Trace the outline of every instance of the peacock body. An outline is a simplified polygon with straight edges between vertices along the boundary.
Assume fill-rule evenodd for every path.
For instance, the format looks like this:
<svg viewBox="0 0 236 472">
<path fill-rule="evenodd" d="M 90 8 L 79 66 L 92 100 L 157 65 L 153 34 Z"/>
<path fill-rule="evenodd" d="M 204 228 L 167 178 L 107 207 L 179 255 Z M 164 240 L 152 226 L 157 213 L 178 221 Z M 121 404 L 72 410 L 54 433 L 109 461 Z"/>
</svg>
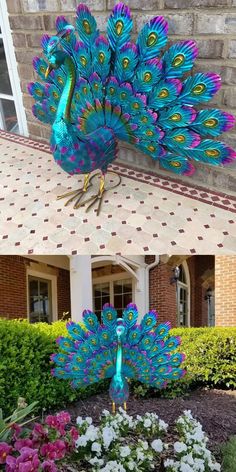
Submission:
<svg viewBox="0 0 236 472">
<path fill-rule="evenodd" d="M 111 378 L 109 392 L 113 405 L 113 411 L 115 411 L 115 405 L 126 405 L 129 395 L 128 379 L 134 379 L 158 389 L 165 387 L 168 381 L 182 377 L 186 372 L 180 366 L 186 356 L 175 351 L 180 342 L 180 338 L 169 334 L 170 322 L 157 324 L 157 313 L 153 311 L 148 312 L 143 318 L 140 324 L 138 324 L 138 311 L 136 305 L 131 303 L 124 310 L 122 318 L 117 318 L 117 311 L 109 304 L 104 305 L 100 323 L 96 315 L 87 309 L 83 313 L 83 326 L 70 321 L 67 325 L 69 337 L 60 337 L 57 341 L 61 352 L 52 355 L 51 360 L 57 365 L 52 371 L 53 375 L 62 379 L 70 379 L 72 387 L 77 388 L 92 384 L 106 378 Z"/>
<path fill-rule="evenodd" d="M 131 41 L 132 21 L 129 7 L 119 2 L 114 8 L 107 22 L 107 38 L 99 33 L 95 19 L 85 4 L 79 4 L 76 13 L 76 28 L 69 24 L 63 16 L 59 16 L 56 21 L 57 34 L 52 37 L 44 35 L 42 39 L 43 51 L 49 64 L 42 58 L 36 57 L 33 62 L 34 68 L 44 83 L 37 82 L 29 84 L 29 91 L 36 101 L 33 107 L 33 113 L 39 120 L 52 124 L 51 149 L 57 163 L 69 174 L 87 174 L 98 169 L 105 174 L 109 165 L 117 157 L 117 139 L 133 144 L 136 148 L 160 162 L 161 166 L 178 174 L 190 175 L 194 173 L 194 161 L 215 165 L 225 165 L 233 161 L 236 156 L 235 151 L 221 141 L 213 139 L 234 126 L 235 118 L 227 112 L 216 109 L 205 109 L 198 111 L 196 107 L 201 103 L 206 104 L 221 87 L 221 77 L 213 72 L 190 74 L 198 52 L 195 42 L 191 40 L 177 42 L 161 53 L 166 46 L 168 26 L 167 21 L 161 16 L 155 17 L 141 29 L 136 43 Z M 83 190 L 87 191 L 87 182 Z"/>
</svg>

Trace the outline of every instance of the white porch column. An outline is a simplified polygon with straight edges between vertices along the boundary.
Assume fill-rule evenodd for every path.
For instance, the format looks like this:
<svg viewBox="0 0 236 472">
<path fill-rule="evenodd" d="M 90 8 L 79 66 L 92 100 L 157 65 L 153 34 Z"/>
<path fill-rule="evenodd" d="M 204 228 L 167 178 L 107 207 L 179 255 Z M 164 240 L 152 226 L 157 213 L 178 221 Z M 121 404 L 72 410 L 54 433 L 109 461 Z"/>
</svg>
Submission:
<svg viewBox="0 0 236 472">
<path fill-rule="evenodd" d="M 79 255 L 75 256 L 70 256 L 70 280 L 71 302 L 71 317 L 73 321 L 78 322 L 82 320 L 82 313 L 84 309 L 88 309 L 92 310 L 93 306 L 92 297 L 92 277 L 91 260 L 91 256 L 87 255 Z"/>
<path fill-rule="evenodd" d="M 135 303 L 137 306 L 139 313 L 139 322 L 140 320 L 148 310 L 147 304 L 148 296 L 147 290 L 149 290 L 149 287 L 146 287 L 146 272 L 145 267 L 141 267 L 137 269 L 136 273 L 138 278 L 135 282 Z"/>
</svg>

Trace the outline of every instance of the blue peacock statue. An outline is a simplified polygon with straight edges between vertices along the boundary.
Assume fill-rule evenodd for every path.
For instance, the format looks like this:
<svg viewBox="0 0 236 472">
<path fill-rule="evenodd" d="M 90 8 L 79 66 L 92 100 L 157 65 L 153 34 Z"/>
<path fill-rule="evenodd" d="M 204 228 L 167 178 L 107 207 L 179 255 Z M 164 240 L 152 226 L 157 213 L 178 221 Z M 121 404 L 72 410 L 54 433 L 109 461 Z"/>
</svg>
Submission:
<svg viewBox="0 0 236 472">
<path fill-rule="evenodd" d="M 134 379 L 158 389 L 164 388 L 169 380 L 177 379 L 183 376 L 186 371 L 179 366 L 185 358 L 184 354 L 176 353 L 176 348 L 181 342 L 179 337 L 169 335 L 170 326 L 169 322 L 157 324 L 157 313 L 153 311 L 148 312 L 143 318 L 140 324 L 137 323 L 138 313 L 136 305 L 131 303 L 124 309 L 122 318 L 118 318 L 116 310 L 109 304 L 104 305 L 101 316 L 102 324 L 94 313 L 88 310 L 83 311 L 83 326 L 70 321 L 66 326 L 70 337 L 59 337 L 57 341 L 61 352 L 52 355 L 51 359 L 57 366 L 51 371 L 54 376 L 63 379 L 70 379 L 73 387 L 82 387 L 97 382 L 102 379 L 111 378 L 109 392 L 112 403 L 112 411 L 116 411 L 116 405 L 124 405 L 125 410 L 129 394 L 128 379 Z"/>
<path fill-rule="evenodd" d="M 36 57 L 33 62 L 34 68 L 44 83 L 38 82 L 28 84 L 29 91 L 36 101 L 33 107 L 33 113 L 39 120 L 52 124 L 51 141 L 51 148 L 56 162 L 69 174 L 85 174 L 83 189 L 67 193 L 57 198 L 69 197 L 65 205 L 73 201 L 75 209 L 87 203 L 87 210 L 97 202 L 99 212 L 105 189 L 105 177 L 109 164 L 113 162 L 117 155 L 117 140 L 122 140 L 132 144 L 155 160 L 159 160 L 162 167 L 178 174 L 192 175 L 194 171 L 193 160 L 214 165 L 225 165 L 233 161 L 236 157 L 235 151 L 222 142 L 212 139 L 234 126 L 235 118 L 227 112 L 216 109 L 194 109 L 201 103 L 206 104 L 220 88 L 221 84 L 220 76 L 211 72 L 188 75 L 192 68 L 198 52 L 195 42 L 191 40 L 179 41 L 161 54 L 166 45 L 168 25 L 166 20 L 161 16 L 155 17 L 141 29 L 136 44 L 131 41 L 132 20 L 129 7 L 119 2 L 114 8 L 107 22 L 107 38 L 98 32 L 96 21 L 85 4 L 79 4 L 77 8 L 75 29 L 62 15 L 56 19 L 57 35 L 50 37 L 45 34 L 42 38 L 42 46 L 47 62 L 42 58 Z M 84 199 L 95 170 L 102 171 L 99 192 L 88 199 Z"/>
</svg>

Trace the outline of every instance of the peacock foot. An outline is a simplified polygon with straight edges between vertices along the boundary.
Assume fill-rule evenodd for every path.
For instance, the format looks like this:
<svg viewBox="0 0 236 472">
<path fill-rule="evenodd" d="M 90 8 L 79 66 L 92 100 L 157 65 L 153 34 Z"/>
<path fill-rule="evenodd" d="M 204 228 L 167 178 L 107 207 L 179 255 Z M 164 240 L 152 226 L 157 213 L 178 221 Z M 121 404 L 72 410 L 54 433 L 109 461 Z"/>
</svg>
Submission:
<svg viewBox="0 0 236 472">
<path fill-rule="evenodd" d="M 108 171 L 108 174 L 110 174 L 114 175 L 118 177 L 118 182 L 108 188 L 105 188 L 105 174 L 101 173 L 100 183 L 98 192 L 87 199 L 81 201 L 81 199 L 76 201 L 74 206 L 75 210 L 83 206 L 87 205 L 87 207 L 85 211 L 88 212 L 97 202 L 98 204 L 96 210 L 97 216 L 98 216 L 100 212 L 103 199 L 105 194 L 108 190 L 116 188 L 120 183 L 121 181 L 121 177 L 117 174 L 113 172 Z M 90 179 L 92 180 L 97 174 L 96 174 Z"/>
<path fill-rule="evenodd" d="M 77 206 L 79 203 L 83 198 L 86 193 L 91 186 L 92 184 L 92 179 L 94 176 L 89 175 L 91 174 L 86 174 L 84 178 L 84 181 L 83 188 L 71 191 L 61 195 L 57 196 L 57 200 L 63 199 L 69 197 L 71 197 L 66 201 L 65 206 L 68 206 L 71 202 L 75 201 L 74 208 L 77 208 Z"/>
</svg>

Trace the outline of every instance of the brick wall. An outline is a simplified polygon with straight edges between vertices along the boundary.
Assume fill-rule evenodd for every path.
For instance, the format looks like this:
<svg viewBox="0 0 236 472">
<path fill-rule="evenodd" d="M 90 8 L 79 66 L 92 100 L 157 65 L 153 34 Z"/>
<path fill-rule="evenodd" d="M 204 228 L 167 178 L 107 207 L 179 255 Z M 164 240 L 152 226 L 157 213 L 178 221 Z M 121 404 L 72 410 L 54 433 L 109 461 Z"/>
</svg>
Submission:
<svg viewBox="0 0 236 472">
<path fill-rule="evenodd" d="M 220 256 L 216 255 L 215 258 L 215 307 L 216 325 L 221 326 L 236 326 L 236 256 Z"/>
<path fill-rule="evenodd" d="M 199 56 L 195 70 L 207 71 L 211 70 L 222 74 L 223 87 L 211 103 L 235 114 L 236 102 L 236 0 L 149 0 L 145 3 L 141 0 L 131 0 L 127 2 L 132 9 L 134 21 L 134 33 L 138 31 L 144 22 L 149 20 L 154 15 L 163 14 L 169 22 L 170 40 L 196 38 L 199 48 Z M 33 118 L 31 111 L 31 98 L 27 95 L 26 84 L 34 78 L 33 70 L 31 65 L 33 56 L 40 52 L 40 39 L 42 34 L 46 32 L 52 34 L 55 30 L 55 19 L 58 14 L 65 14 L 73 23 L 75 5 L 80 2 L 73 0 L 7 0 L 9 14 L 21 82 L 30 135 L 43 140 L 48 138 L 48 129 Z M 104 31 L 108 14 L 116 2 L 112 0 L 83 0 L 92 10 L 96 15 L 99 27 Z M 234 146 L 236 145 L 236 131 L 229 133 L 227 139 L 228 143 Z"/>
<path fill-rule="evenodd" d="M 214 270 L 214 256 L 209 255 L 196 255 L 187 259 L 187 262 L 189 270 L 191 291 L 190 292 L 190 326 L 206 326 L 208 322 L 208 309 L 207 300 L 205 300 L 206 290 L 209 285 L 207 284 L 205 274 L 207 274 Z M 173 276 L 172 265 L 161 261 L 158 265 L 150 271 L 150 283 L 149 287 L 150 309 L 156 309 L 159 313 L 159 317 L 160 321 L 165 321 L 169 320 L 173 326 L 176 326 L 177 317 L 176 316 L 176 285 L 170 283 L 170 280 Z M 154 260 L 154 256 L 147 256 L 145 259 L 146 263 L 151 264 Z M 211 281 L 211 288 L 214 289 L 214 282 Z"/>
<path fill-rule="evenodd" d="M 30 260 L 21 256 L 4 256 L 0 256 L 0 317 L 5 317 L 10 319 L 17 318 L 27 318 L 27 279 L 26 274 L 27 268 L 30 264 Z M 57 275 L 58 315 L 58 318 L 61 318 L 64 312 L 71 312 L 70 299 L 70 276 L 69 271 L 57 268 L 54 268 L 55 275 Z M 33 264 L 37 264 L 35 260 Z M 42 273 L 42 279 L 43 277 L 43 271 Z"/>
</svg>

